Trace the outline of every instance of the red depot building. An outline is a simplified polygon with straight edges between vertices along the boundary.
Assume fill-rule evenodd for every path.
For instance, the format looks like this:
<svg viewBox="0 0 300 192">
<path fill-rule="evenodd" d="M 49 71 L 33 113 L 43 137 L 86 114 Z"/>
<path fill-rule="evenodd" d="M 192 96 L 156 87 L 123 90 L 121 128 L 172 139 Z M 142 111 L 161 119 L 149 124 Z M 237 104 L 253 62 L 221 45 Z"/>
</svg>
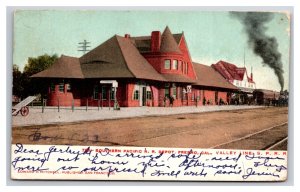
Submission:
<svg viewBox="0 0 300 192">
<path fill-rule="evenodd" d="M 233 85 L 234 85 L 239 89 L 238 94 L 234 94 L 233 96 L 233 100 L 239 101 L 236 103 L 249 104 L 253 102 L 254 102 L 253 93 L 253 92 L 256 88 L 256 84 L 253 78 L 252 67 L 251 68 L 251 72 L 249 77 L 246 67 L 237 67 L 236 65 L 221 60 L 215 64 L 212 64 L 211 67 L 215 69 L 217 71 L 229 82 Z"/>
<path fill-rule="evenodd" d="M 160 31 L 153 31 L 150 36 L 131 37 L 128 33 L 123 37 L 116 35 L 112 37 L 84 55 L 79 58 L 62 55 L 51 67 L 32 76 L 34 78 L 42 78 L 47 79 L 49 89 L 48 92 L 47 105 L 52 106 L 58 105 L 63 106 L 112 106 L 117 103 L 122 107 L 155 106 L 185 106 L 209 104 L 213 105 L 218 104 L 225 104 L 229 102 L 231 93 L 237 91 L 237 87 L 228 82 L 226 79 L 211 67 L 193 62 L 183 33 L 179 34 L 172 34 L 167 26 L 162 34 Z"/>
</svg>

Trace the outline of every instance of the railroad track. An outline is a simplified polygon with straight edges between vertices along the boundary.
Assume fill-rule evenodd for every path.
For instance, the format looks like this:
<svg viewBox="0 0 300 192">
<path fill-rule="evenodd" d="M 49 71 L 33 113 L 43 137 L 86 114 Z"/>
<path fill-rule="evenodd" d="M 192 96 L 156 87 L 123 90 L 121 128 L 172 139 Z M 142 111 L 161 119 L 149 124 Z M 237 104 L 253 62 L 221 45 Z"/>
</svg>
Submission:
<svg viewBox="0 0 300 192">
<path fill-rule="evenodd" d="M 288 128 L 288 124 L 289 123 L 285 122 L 284 123 L 273 126 L 257 132 L 249 134 L 245 136 L 220 144 L 217 145 L 210 148 L 219 149 L 242 149 L 263 150 L 287 150 Z"/>
<path fill-rule="evenodd" d="M 276 142 L 272 145 L 266 148 L 266 150 L 287 150 L 287 147 L 288 137 L 286 137 L 281 140 L 277 142 Z"/>
</svg>

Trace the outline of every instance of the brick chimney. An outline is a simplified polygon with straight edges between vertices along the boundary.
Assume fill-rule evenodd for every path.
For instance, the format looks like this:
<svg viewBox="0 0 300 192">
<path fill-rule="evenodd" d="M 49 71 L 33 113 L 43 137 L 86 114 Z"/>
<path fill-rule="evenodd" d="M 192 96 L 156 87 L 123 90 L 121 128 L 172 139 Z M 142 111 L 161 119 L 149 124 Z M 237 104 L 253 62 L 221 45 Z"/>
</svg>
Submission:
<svg viewBox="0 0 300 192">
<path fill-rule="evenodd" d="M 161 39 L 161 35 L 160 31 L 152 31 L 151 36 L 151 51 L 154 52 L 158 52 L 160 51 Z"/>
<path fill-rule="evenodd" d="M 125 36 L 124 37 L 128 39 L 130 38 L 130 34 L 125 34 Z"/>
</svg>

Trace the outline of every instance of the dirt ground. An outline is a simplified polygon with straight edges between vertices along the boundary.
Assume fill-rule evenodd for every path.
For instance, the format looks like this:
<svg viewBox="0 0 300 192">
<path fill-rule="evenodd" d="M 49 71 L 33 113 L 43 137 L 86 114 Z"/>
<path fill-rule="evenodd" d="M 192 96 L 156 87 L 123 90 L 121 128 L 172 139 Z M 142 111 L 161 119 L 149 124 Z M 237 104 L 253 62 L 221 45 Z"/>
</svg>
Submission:
<svg viewBox="0 0 300 192">
<path fill-rule="evenodd" d="M 284 124 L 282 125 L 276 126 L 264 131 L 258 132 L 260 133 L 252 134 L 250 135 L 245 138 L 239 139 L 235 141 L 222 145 L 216 147 L 214 148 L 223 149 L 231 149 L 237 146 L 241 149 L 251 149 L 264 150 L 268 149 L 273 150 L 287 150 L 287 142 L 282 142 L 282 140 L 285 140 L 288 135 L 288 124 Z M 276 144 L 275 146 L 273 145 Z"/>
<path fill-rule="evenodd" d="M 114 120 L 104 120 L 89 122 L 36 126 L 24 127 L 12 127 L 12 143 L 35 144 L 53 144 L 57 145 L 62 144 L 79 145 L 92 146 L 90 145 L 105 146 L 129 146 L 158 147 L 209 148 L 244 136 L 265 129 L 284 123 L 288 121 L 288 108 L 284 107 L 283 108 L 272 107 L 268 108 L 263 108 L 243 110 L 225 111 L 204 113 L 146 117 L 142 117 Z M 233 149 L 239 149 L 239 146 L 234 146 Z M 272 133 L 268 136 L 272 138 Z"/>
</svg>

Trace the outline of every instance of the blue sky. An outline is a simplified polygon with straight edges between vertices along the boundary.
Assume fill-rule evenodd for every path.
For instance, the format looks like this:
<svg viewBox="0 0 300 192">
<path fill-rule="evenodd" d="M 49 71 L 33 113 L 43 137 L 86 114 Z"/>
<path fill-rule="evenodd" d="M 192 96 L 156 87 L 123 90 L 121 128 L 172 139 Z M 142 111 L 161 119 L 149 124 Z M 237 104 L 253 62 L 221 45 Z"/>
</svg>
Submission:
<svg viewBox="0 0 300 192">
<path fill-rule="evenodd" d="M 208 65 L 218 62 L 220 60 L 228 61 L 242 67 L 244 64 L 244 49 L 245 51 L 245 64 L 250 74 L 251 65 L 253 68 L 253 75 L 258 88 L 263 88 L 275 90 L 280 90 L 280 86 L 272 69 L 267 66 L 263 66 L 261 58 L 253 54 L 252 50 L 247 46 L 247 37 L 244 32 L 242 24 L 235 18 L 230 16 L 228 12 L 173 11 L 93 11 L 89 10 L 85 11 L 57 11 L 53 10 L 43 11 L 16 11 L 14 18 L 14 28 L 13 63 L 19 65 L 22 70 L 29 57 L 34 57 L 44 54 L 53 54 L 75 56 L 81 56 L 82 52 L 78 52 L 78 43 L 85 39 L 91 43 L 92 48 L 97 46 L 115 34 L 122 35 L 128 33 L 132 36 L 137 36 L 150 35 L 151 31 L 158 30 L 163 31 L 167 24 L 173 33 L 180 33 L 184 31 L 186 39 L 193 61 Z M 289 69 L 290 38 L 289 29 L 290 24 L 287 15 L 283 13 L 276 13 L 274 18 L 266 26 L 268 35 L 276 37 L 279 45 L 279 51 L 282 55 L 285 82 L 284 89 L 288 89 Z"/>
</svg>

